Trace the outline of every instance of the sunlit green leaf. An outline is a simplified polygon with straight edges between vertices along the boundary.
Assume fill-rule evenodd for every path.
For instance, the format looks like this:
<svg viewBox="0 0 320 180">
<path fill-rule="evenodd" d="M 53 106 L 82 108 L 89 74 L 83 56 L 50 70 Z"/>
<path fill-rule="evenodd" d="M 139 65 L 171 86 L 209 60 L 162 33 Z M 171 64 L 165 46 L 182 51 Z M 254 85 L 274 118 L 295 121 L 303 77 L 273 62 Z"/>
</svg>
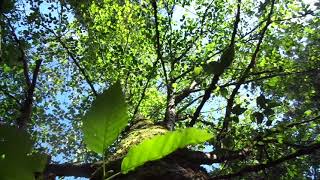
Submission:
<svg viewBox="0 0 320 180">
<path fill-rule="evenodd" d="M 305 117 L 306 116 L 310 116 L 312 114 L 312 110 L 308 110 L 304 112 Z"/>
<path fill-rule="evenodd" d="M 202 130 L 194 128 L 188 128 L 186 129 L 182 129 L 171 132 L 167 132 L 167 133 L 163 135 L 159 135 L 152 138 L 144 141 L 138 145 L 130 149 L 126 157 L 122 160 L 121 171 L 122 173 L 126 173 L 129 171 L 133 170 L 137 167 L 144 164 L 146 162 L 159 159 L 175 151 L 176 149 L 185 147 L 188 145 L 196 144 L 204 142 L 212 138 L 214 136 L 205 130 Z"/>
<path fill-rule="evenodd" d="M 98 153 L 103 153 L 107 147 L 113 143 L 116 139 L 122 130 L 127 124 L 128 121 L 127 108 L 124 97 L 122 93 L 121 86 L 119 82 L 113 85 L 107 90 L 102 94 L 97 96 L 90 109 L 83 118 L 83 126 L 84 140 L 89 149 L 94 151 Z"/>
<path fill-rule="evenodd" d="M 194 69 L 194 73 L 195 75 L 199 75 L 203 70 L 203 69 L 200 65 L 199 67 L 195 67 Z"/>
</svg>

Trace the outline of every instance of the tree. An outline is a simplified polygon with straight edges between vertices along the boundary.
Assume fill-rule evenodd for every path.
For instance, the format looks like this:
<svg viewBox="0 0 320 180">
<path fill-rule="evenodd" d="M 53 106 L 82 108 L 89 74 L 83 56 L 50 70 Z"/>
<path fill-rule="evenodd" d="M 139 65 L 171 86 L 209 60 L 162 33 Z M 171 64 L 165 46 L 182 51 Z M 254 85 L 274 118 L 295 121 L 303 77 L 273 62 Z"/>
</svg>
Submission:
<svg viewBox="0 0 320 180">
<path fill-rule="evenodd" d="M 269 0 L 256 2 L 246 1 L 206 1 L 202 0 L 156 1 L 103 0 L 95 1 L 10 0 L 1 2 L 0 117 L 0 179 L 46 179 L 71 176 L 95 179 L 234 179 L 262 179 L 274 177 L 284 179 L 319 179 L 319 151 L 320 147 L 319 124 L 320 69 L 319 32 L 320 21 L 319 3 L 307 4 L 303 1 L 283 1 Z M 201 165 L 210 165 L 205 168 Z"/>
</svg>

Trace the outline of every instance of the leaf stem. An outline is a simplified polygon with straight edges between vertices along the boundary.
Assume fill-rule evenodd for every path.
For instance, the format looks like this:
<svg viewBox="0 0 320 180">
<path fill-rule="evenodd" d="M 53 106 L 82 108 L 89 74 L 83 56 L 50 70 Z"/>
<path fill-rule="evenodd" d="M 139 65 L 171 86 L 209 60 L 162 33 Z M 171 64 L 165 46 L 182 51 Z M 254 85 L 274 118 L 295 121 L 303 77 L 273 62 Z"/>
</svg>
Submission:
<svg viewBox="0 0 320 180">
<path fill-rule="evenodd" d="M 110 180 L 117 176 L 121 174 L 121 172 L 117 172 L 119 173 L 116 173 L 106 178 L 105 180 Z"/>
</svg>

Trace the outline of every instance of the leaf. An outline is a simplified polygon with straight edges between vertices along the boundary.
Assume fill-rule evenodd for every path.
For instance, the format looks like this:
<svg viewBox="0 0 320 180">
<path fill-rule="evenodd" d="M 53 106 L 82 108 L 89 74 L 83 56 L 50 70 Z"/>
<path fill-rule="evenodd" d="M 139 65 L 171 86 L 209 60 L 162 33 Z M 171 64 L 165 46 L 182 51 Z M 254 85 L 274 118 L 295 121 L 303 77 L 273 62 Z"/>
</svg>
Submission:
<svg viewBox="0 0 320 180">
<path fill-rule="evenodd" d="M 176 89 L 178 85 L 177 83 L 173 83 L 172 86 L 173 89 Z"/>
<path fill-rule="evenodd" d="M 222 142 L 224 148 L 231 148 L 234 144 L 234 140 L 231 135 L 228 135 L 220 141 Z"/>
<path fill-rule="evenodd" d="M 261 146 L 265 145 L 264 144 L 264 142 L 260 141 L 258 141 L 257 144 Z"/>
<path fill-rule="evenodd" d="M 121 172 L 125 174 L 126 173 L 145 163 L 146 162 L 155 160 L 160 159 L 165 156 L 175 151 L 176 149 L 186 147 L 184 146 L 201 143 L 213 138 L 213 135 L 204 130 L 193 128 L 185 128 L 187 129 L 182 129 L 165 133 L 166 134 L 154 136 L 153 138 L 145 140 L 136 146 L 131 148 L 126 156 L 123 160 L 121 166 Z"/>
<path fill-rule="evenodd" d="M 272 121 L 270 120 L 269 119 L 266 123 L 267 126 L 271 126 L 272 125 Z"/>
<path fill-rule="evenodd" d="M 224 68 L 221 63 L 214 61 L 212 62 L 210 62 L 204 66 L 204 71 L 208 73 L 209 74 L 219 74 L 223 73 L 224 69 Z"/>
<path fill-rule="evenodd" d="M 232 116 L 234 117 L 230 117 L 233 122 L 238 123 L 239 123 L 239 117 L 237 116 Z"/>
<path fill-rule="evenodd" d="M 263 110 L 263 115 L 264 113 L 267 117 L 275 113 L 274 112 L 271 108 L 266 107 L 264 111 Z"/>
<path fill-rule="evenodd" d="M 312 111 L 310 110 L 308 110 L 304 112 L 305 117 L 306 116 L 310 116 L 312 113 Z"/>
<path fill-rule="evenodd" d="M 29 166 L 33 166 L 32 167 L 35 171 L 36 172 L 42 172 L 46 166 L 47 164 L 47 156 L 48 155 L 44 154 L 36 153 L 38 154 L 34 154 L 30 155 L 30 161 L 34 163 L 29 164 Z"/>
<path fill-rule="evenodd" d="M 203 69 L 200 65 L 199 67 L 195 67 L 194 69 L 194 73 L 196 76 L 200 74 L 203 70 Z"/>
<path fill-rule="evenodd" d="M 14 8 L 14 1 L 12 0 L 4 0 L 6 1 L 1 1 L 0 4 L 0 8 L 1 6 L 0 11 L 2 13 L 7 13 Z"/>
<path fill-rule="evenodd" d="M 221 62 L 221 64 L 223 68 L 222 73 L 224 70 L 225 69 L 230 66 L 234 58 L 235 52 L 234 45 L 229 46 L 226 50 L 225 50 L 221 56 L 220 60 Z"/>
<path fill-rule="evenodd" d="M 241 105 L 237 104 L 239 105 L 234 106 L 232 110 L 232 113 L 238 115 L 240 115 L 244 113 L 247 109 L 245 108 L 241 108 Z"/>
<path fill-rule="evenodd" d="M 267 102 L 265 97 L 262 93 L 259 97 L 257 97 L 256 101 L 259 107 L 264 108 L 266 108 L 266 104 Z"/>
<path fill-rule="evenodd" d="M 107 147 L 111 145 L 116 139 L 120 133 L 127 124 L 128 121 L 127 108 L 124 97 L 122 93 L 120 82 L 113 85 L 101 95 L 98 95 L 92 106 L 83 118 L 83 125 L 82 129 L 84 134 L 84 141 L 90 150 L 92 150 L 98 153 L 103 153 Z"/>
<path fill-rule="evenodd" d="M 221 88 L 220 92 L 221 96 L 226 97 L 228 96 L 228 90 L 225 88 Z"/>
<path fill-rule="evenodd" d="M 269 108 L 273 108 L 279 106 L 281 106 L 281 104 L 273 100 L 269 102 L 268 101 L 268 106 Z"/>
<path fill-rule="evenodd" d="M 283 135 L 281 134 L 280 134 L 276 137 L 278 142 L 282 144 L 284 139 Z"/>
<path fill-rule="evenodd" d="M 42 172 L 44 169 L 47 162 L 47 155 L 35 154 L 30 155 L 32 147 L 32 143 L 28 134 L 14 127 L 7 125 L 2 125 L 0 128 L 0 176 L 2 180 L 18 180 L 22 179 L 27 180 L 34 180 L 34 172 Z"/>
<path fill-rule="evenodd" d="M 262 113 L 258 112 L 254 113 L 254 115 L 257 121 L 257 124 L 261 124 L 264 118 L 264 115 Z"/>
<path fill-rule="evenodd" d="M 271 87 L 273 87 L 277 86 L 277 83 L 278 85 L 280 80 L 279 77 L 275 77 L 270 79 L 269 80 L 266 84 Z"/>
</svg>

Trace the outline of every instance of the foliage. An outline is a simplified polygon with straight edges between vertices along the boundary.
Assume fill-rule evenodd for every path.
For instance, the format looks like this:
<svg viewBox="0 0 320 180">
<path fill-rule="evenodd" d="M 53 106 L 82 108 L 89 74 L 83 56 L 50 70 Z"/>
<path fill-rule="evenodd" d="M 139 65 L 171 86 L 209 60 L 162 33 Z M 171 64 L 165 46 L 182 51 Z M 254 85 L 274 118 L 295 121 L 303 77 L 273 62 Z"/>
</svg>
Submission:
<svg viewBox="0 0 320 180">
<path fill-rule="evenodd" d="M 183 148 L 189 145 L 194 144 L 198 144 L 206 141 L 212 138 L 212 134 L 209 133 L 204 130 L 201 130 L 193 128 L 186 128 L 188 129 L 179 130 L 171 132 L 168 132 L 162 135 L 158 135 L 148 140 L 146 140 L 135 146 L 131 148 L 126 156 L 123 160 L 121 166 L 121 170 L 124 174 L 132 170 L 148 161 L 155 160 L 159 159 L 173 152 L 179 148 Z"/>
<path fill-rule="evenodd" d="M 319 148 L 320 63 L 319 6 L 317 2 L 286 0 L 281 1 L 271 0 L 252 1 L 246 0 L 229 1 L 215 0 L 153 0 L 149 1 L 109 0 L 64 0 L 8 0 L 0 3 L 1 46 L 0 51 L 0 108 L 1 140 L 8 138 L 8 145 L 1 141 L 1 152 L 9 155 L 11 165 L 0 169 L 0 179 L 17 171 L 31 178 L 31 173 L 42 170 L 43 160 L 39 160 L 42 167 L 37 167 L 31 157 L 36 154 L 49 154 L 52 158 L 43 176 L 57 173 L 53 167 L 58 167 L 66 171 L 64 163 L 71 163 L 75 169 L 79 163 L 90 164 L 93 168 L 100 161 L 116 156 L 123 158 L 132 146 L 137 144 L 136 149 L 154 141 L 156 145 L 148 150 L 160 158 L 172 151 L 162 154 L 155 147 L 171 148 L 170 143 L 154 140 L 175 133 L 187 131 L 189 127 L 208 129 L 213 137 L 203 148 L 213 147 L 209 155 L 202 151 L 206 161 L 193 161 L 192 167 L 216 163 L 211 172 L 205 173 L 210 178 L 231 178 L 240 176 L 244 179 L 270 178 L 301 179 L 318 179 L 320 173 Z M 121 169 L 108 166 L 108 162 L 104 162 L 105 173 Z M 139 166 L 153 157 L 129 162 Z M 79 168 L 82 173 L 73 175 L 87 177 L 94 176 Z M 182 142 L 190 142 L 195 136 L 181 138 Z M 148 125 L 141 125 L 139 119 L 148 120 Z M 178 135 L 169 142 L 176 142 L 182 136 Z M 152 137 L 169 131 L 167 135 Z M 201 143 L 196 150 L 203 150 Z M 176 147 L 183 147 L 178 142 Z"/>
<path fill-rule="evenodd" d="M 110 156 L 108 157 L 108 161 L 115 161 L 124 158 L 132 147 L 137 145 L 144 141 L 153 137 L 156 135 L 160 135 L 166 133 L 168 130 L 162 126 L 154 124 L 152 120 L 146 120 L 141 120 L 135 123 L 134 124 L 130 129 L 129 133 L 122 137 L 120 142 L 117 143 L 117 148 L 115 152 Z"/>
<path fill-rule="evenodd" d="M 0 128 L 0 135 L 1 139 L 0 144 L 0 169 L 1 179 L 6 180 L 16 180 L 23 179 L 30 180 L 34 179 L 34 172 L 39 172 L 39 173 L 43 171 L 46 165 L 47 161 L 45 156 L 40 154 L 31 154 L 32 144 L 27 133 L 20 131 L 14 127 L 5 125 L 1 125 Z"/>
<path fill-rule="evenodd" d="M 84 141 L 90 150 L 103 154 L 108 146 L 110 146 L 116 139 L 122 130 L 127 124 L 128 119 L 126 105 L 122 94 L 121 87 L 119 81 L 113 85 L 106 91 L 102 94 L 97 97 L 92 106 L 83 119 L 83 127 Z"/>
<path fill-rule="evenodd" d="M 127 123 L 127 118 L 126 105 L 123 98 L 120 83 L 117 82 L 101 95 L 98 95 L 92 106 L 83 119 L 83 125 L 84 141 L 90 150 L 103 154 L 108 146 L 110 146 L 116 139 Z M 122 173 L 126 173 L 145 163 L 146 162 L 159 159 L 173 152 L 179 148 L 182 148 L 188 145 L 201 143 L 210 139 L 214 136 L 205 131 L 193 128 L 186 129 L 170 132 L 166 132 L 165 134 L 152 137 L 143 141 L 130 149 L 122 162 L 121 169 Z M 148 152 L 147 155 L 144 153 Z"/>
</svg>

